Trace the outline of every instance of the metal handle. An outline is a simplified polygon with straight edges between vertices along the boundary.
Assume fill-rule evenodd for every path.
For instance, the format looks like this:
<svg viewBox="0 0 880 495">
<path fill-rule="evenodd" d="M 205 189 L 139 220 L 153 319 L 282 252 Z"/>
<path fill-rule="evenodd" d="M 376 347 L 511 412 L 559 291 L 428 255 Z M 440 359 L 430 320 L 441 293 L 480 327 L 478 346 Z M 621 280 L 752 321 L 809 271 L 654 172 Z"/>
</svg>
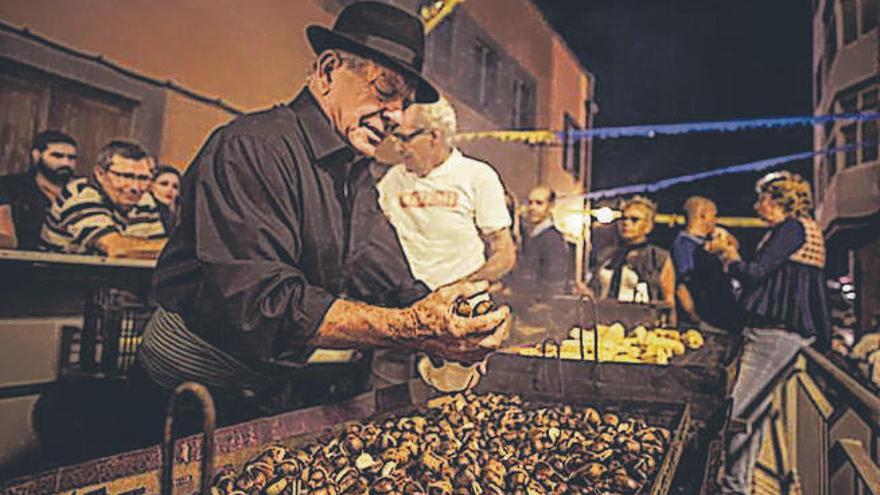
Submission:
<svg viewBox="0 0 880 495">
<path fill-rule="evenodd" d="M 161 495 L 172 495 L 173 482 L 174 446 L 173 431 L 174 415 L 179 398 L 185 394 L 191 394 L 198 400 L 201 406 L 204 436 L 202 444 L 201 463 L 200 489 L 199 493 L 204 494 L 209 493 L 211 481 L 213 477 L 214 433 L 216 422 L 216 410 L 212 396 L 205 386 L 194 382 L 185 382 L 175 389 L 169 402 L 166 414 L 164 429 L 162 457 L 161 488 Z"/>
<path fill-rule="evenodd" d="M 594 296 L 589 294 L 581 294 L 581 329 L 586 328 L 586 320 L 584 312 L 587 300 L 590 303 L 593 315 L 594 339 L 594 359 L 597 364 L 599 363 L 599 322 L 597 304 Z M 579 335 L 581 342 L 580 348 L 581 352 L 581 359 L 585 361 L 585 353 L 583 341 L 584 331 L 582 330 Z"/>
</svg>

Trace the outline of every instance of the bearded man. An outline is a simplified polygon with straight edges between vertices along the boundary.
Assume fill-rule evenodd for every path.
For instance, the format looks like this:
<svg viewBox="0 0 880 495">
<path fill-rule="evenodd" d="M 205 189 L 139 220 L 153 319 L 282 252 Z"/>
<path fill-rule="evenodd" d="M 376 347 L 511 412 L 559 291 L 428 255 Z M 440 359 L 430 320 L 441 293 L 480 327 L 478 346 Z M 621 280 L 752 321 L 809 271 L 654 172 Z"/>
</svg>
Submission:
<svg viewBox="0 0 880 495">
<path fill-rule="evenodd" d="M 74 138 L 57 130 L 46 130 L 36 135 L 32 143 L 29 154 L 30 168 L 25 173 L 11 175 L 0 178 L 0 247 L 32 250 L 36 249 L 40 241 L 40 232 L 50 206 L 66 183 L 73 177 L 78 156 L 78 144 Z"/>
</svg>

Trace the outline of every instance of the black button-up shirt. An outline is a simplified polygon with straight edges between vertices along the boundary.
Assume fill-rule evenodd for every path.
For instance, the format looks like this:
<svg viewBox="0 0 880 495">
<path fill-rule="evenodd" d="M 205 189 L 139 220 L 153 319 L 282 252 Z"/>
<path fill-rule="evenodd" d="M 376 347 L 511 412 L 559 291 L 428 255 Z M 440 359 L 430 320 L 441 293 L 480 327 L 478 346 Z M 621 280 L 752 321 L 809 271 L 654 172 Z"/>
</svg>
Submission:
<svg viewBox="0 0 880 495">
<path fill-rule="evenodd" d="M 182 182 L 180 224 L 159 259 L 154 284 L 158 304 L 181 315 L 189 329 L 212 344 L 247 363 L 268 362 L 282 354 L 295 354 L 317 329 L 326 311 L 338 296 L 386 306 L 404 306 L 426 295 L 428 287 L 413 278 L 394 230 L 379 209 L 370 160 L 357 155 L 332 126 L 307 88 L 291 104 L 244 116 L 214 132 L 186 172 Z"/>
<path fill-rule="evenodd" d="M 50 205 L 50 201 L 40 190 L 36 183 L 35 176 L 35 169 L 31 168 L 31 170 L 21 174 L 11 175 L 0 178 L 0 206 L 7 205 L 11 206 L 14 225 L 19 249 L 32 250 L 37 249 L 40 239 L 40 233 Z"/>
</svg>

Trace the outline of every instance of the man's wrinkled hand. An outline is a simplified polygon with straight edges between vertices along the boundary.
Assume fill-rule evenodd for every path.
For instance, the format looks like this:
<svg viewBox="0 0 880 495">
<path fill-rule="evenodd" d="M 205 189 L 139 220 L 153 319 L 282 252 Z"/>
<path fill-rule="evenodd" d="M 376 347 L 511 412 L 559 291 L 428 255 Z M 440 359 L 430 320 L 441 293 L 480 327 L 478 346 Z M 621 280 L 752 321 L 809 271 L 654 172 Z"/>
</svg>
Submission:
<svg viewBox="0 0 880 495">
<path fill-rule="evenodd" d="M 418 348 L 435 357 L 467 364 L 480 361 L 499 348 L 509 336 L 512 325 L 509 306 L 503 306 L 487 314 L 472 318 L 476 320 L 484 320 L 489 324 L 502 317 L 501 322 L 494 328 L 490 334 L 474 335 L 458 338 L 450 336 L 426 339 L 419 343 Z"/>
<path fill-rule="evenodd" d="M 467 298 L 486 291 L 489 285 L 486 281 L 461 281 L 439 288 L 421 300 L 412 305 L 409 309 L 412 319 L 411 336 L 418 338 L 427 337 L 446 338 L 450 337 L 454 338 L 485 335 L 492 332 L 503 323 L 509 314 L 509 309 L 505 312 L 496 310 L 479 317 L 473 317 L 461 316 L 455 313 L 454 309 L 456 301 L 462 298 Z"/>
</svg>

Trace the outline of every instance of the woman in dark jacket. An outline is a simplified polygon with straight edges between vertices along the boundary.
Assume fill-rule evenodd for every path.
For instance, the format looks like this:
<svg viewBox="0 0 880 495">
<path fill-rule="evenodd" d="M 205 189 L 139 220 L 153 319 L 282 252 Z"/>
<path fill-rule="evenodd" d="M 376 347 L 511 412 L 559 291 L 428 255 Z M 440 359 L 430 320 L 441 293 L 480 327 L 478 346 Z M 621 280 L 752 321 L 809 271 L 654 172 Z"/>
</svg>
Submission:
<svg viewBox="0 0 880 495">
<path fill-rule="evenodd" d="M 754 261 L 742 262 L 734 247 L 722 241 L 710 243 L 708 249 L 722 256 L 729 273 L 741 283 L 743 290 L 740 303 L 745 312 L 747 325 L 739 374 L 733 393 L 732 418 L 746 416 L 766 406 L 767 398 L 764 389 L 804 346 L 812 344 L 823 347 L 829 342 L 830 328 L 824 280 L 825 248 L 821 230 L 811 216 L 812 201 L 810 184 L 798 175 L 787 172 L 779 172 L 766 175 L 755 185 L 758 197 L 754 207 L 758 215 L 772 227 L 758 246 Z M 750 432 L 736 434 L 729 440 L 722 493 L 750 494 L 753 471 L 763 432 L 763 425 L 753 425 Z"/>
</svg>

